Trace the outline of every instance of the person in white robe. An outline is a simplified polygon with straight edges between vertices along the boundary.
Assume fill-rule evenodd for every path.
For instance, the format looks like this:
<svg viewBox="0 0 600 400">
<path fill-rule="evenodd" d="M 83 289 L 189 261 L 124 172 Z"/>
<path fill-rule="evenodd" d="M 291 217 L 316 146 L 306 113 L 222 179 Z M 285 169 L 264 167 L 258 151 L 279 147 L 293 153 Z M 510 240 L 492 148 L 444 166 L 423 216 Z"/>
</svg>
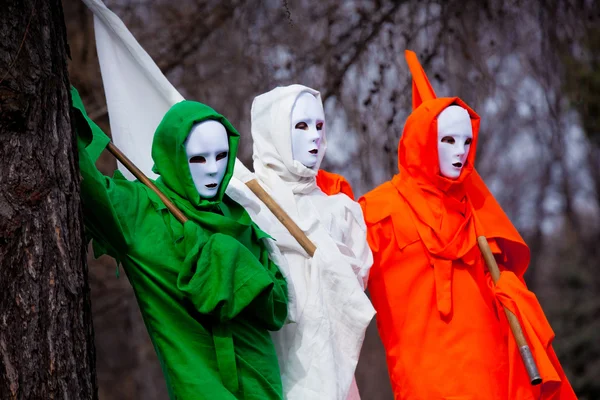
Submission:
<svg viewBox="0 0 600 400">
<path fill-rule="evenodd" d="M 255 98 L 251 112 L 251 126 L 253 145 L 254 175 L 245 177 L 243 172 L 235 173 L 226 193 L 245 207 L 255 222 L 275 239 L 275 243 L 287 261 L 289 272 L 288 285 L 293 288 L 297 308 L 295 321 L 273 335 L 280 363 L 285 397 L 290 400 L 340 400 L 360 398 L 354 379 L 354 375 L 366 329 L 375 312 L 364 291 L 373 259 L 366 238 L 366 228 L 360 206 L 343 193 L 326 196 L 317 186 L 316 176 L 327 147 L 325 118 L 319 92 L 300 84 L 276 88 Z M 286 212 L 317 247 L 312 259 L 267 207 L 257 199 L 243 182 L 255 177 L 260 184 Z"/>
</svg>

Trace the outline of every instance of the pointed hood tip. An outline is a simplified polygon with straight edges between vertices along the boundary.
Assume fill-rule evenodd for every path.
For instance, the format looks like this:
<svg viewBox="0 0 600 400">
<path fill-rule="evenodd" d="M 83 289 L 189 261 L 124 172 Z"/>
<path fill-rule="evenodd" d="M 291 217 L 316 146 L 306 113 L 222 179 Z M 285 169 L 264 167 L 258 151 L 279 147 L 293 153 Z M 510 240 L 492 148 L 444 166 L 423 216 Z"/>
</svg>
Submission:
<svg viewBox="0 0 600 400">
<path fill-rule="evenodd" d="M 410 50 L 405 50 L 405 58 L 412 76 L 412 99 L 413 103 L 412 106 L 414 110 L 420 106 L 424 102 L 438 98 L 437 97 L 419 61 L 415 52 Z"/>
</svg>

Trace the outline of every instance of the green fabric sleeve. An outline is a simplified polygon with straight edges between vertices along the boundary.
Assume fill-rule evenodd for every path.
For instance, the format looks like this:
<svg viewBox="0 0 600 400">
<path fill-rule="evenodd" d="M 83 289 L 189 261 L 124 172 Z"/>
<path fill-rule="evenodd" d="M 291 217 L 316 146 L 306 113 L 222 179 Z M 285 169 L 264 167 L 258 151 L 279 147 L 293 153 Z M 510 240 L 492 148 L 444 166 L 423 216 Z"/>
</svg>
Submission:
<svg viewBox="0 0 600 400">
<path fill-rule="evenodd" d="M 86 234 L 94 240 L 94 248 L 96 256 L 106 253 L 119 260 L 127 253 L 127 243 L 121 222 L 113 205 L 117 202 L 134 208 L 136 189 L 130 181 L 115 182 L 102 174 L 95 166 L 95 162 L 110 140 L 95 123 L 88 118 L 81 99 L 75 88 L 72 87 L 71 92 L 73 107 L 74 122 L 77 135 L 77 143 L 81 178 L 80 189 Z"/>
<path fill-rule="evenodd" d="M 127 243 L 124 236 L 123 229 L 113 205 L 111 194 L 114 190 L 114 185 L 111 179 L 101 174 L 97 169 L 94 163 L 84 147 L 82 139 L 78 137 L 79 161 L 81 178 L 80 189 L 85 226 L 87 235 L 94 240 L 94 247 L 96 256 L 106 253 L 119 260 L 127 253 Z"/>
<path fill-rule="evenodd" d="M 221 322 L 229 321 L 251 305 L 253 312 L 261 317 L 259 323 L 268 329 L 279 329 L 287 316 L 286 291 L 285 281 L 273 280 L 274 273 L 265 268 L 251 252 L 232 237 L 219 233 L 212 234 L 207 240 L 196 240 L 204 235 L 197 233 L 198 228 L 193 222 L 188 221 L 184 226 L 184 241 L 191 241 L 185 246 L 187 255 L 177 279 L 177 286 L 200 313 L 212 316 Z"/>
<path fill-rule="evenodd" d="M 80 96 L 76 88 L 72 86 L 71 89 L 71 93 L 74 115 L 74 121 L 78 136 L 81 140 L 83 146 L 91 158 L 94 163 L 97 160 L 110 141 L 110 139 L 88 116 Z"/>
<path fill-rule="evenodd" d="M 251 312 L 254 320 L 259 321 L 269 330 L 274 331 L 281 329 L 285 323 L 287 317 L 288 309 L 287 283 L 284 277 L 275 263 L 268 259 L 268 268 L 265 270 L 273 282 L 272 289 L 268 292 L 264 292 L 251 303 L 248 308 L 248 312 Z"/>
</svg>

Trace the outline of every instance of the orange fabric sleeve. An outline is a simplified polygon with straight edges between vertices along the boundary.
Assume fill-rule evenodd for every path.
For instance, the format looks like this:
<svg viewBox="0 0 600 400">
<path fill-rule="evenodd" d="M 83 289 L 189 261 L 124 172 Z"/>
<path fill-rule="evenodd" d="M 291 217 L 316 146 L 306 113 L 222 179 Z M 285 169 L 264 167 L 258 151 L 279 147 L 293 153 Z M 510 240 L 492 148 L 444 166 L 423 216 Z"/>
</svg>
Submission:
<svg viewBox="0 0 600 400">
<path fill-rule="evenodd" d="M 329 196 L 341 193 L 345 194 L 354 201 L 355 198 L 351 186 L 348 182 L 343 176 L 320 169 L 318 172 L 316 179 L 317 179 L 317 184 L 324 193 Z"/>
<path fill-rule="evenodd" d="M 514 273 L 502 267 L 503 271 L 494 289 L 495 298 L 518 317 L 541 376 L 543 383 L 532 388 L 536 398 L 547 400 L 553 399 L 568 400 L 577 398 L 566 376 L 552 347 L 552 342 L 555 335 L 534 293 L 528 290 L 523 281 Z M 519 392 L 524 388 L 528 388 L 528 376 L 521 358 L 514 338 L 510 334 L 509 341 L 509 360 L 511 375 L 509 393 L 511 394 L 509 398 L 522 398 L 527 394 Z"/>
</svg>

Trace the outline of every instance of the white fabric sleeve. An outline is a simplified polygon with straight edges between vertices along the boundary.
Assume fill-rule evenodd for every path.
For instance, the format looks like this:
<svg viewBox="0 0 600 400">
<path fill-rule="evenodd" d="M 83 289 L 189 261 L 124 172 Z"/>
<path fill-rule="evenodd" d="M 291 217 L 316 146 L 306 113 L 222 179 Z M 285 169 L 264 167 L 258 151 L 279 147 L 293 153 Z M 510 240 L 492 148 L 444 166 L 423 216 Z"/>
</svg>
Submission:
<svg viewBox="0 0 600 400">
<path fill-rule="evenodd" d="M 367 286 L 370 269 L 373 263 L 373 255 L 367 241 L 367 235 L 366 226 L 364 222 L 362 211 L 359 204 L 355 203 L 357 210 L 351 210 L 349 217 L 349 227 L 347 237 L 348 246 L 354 251 L 354 255 L 360 263 L 357 276 L 362 286 L 363 290 L 366 290 Z"/>
</svg>

